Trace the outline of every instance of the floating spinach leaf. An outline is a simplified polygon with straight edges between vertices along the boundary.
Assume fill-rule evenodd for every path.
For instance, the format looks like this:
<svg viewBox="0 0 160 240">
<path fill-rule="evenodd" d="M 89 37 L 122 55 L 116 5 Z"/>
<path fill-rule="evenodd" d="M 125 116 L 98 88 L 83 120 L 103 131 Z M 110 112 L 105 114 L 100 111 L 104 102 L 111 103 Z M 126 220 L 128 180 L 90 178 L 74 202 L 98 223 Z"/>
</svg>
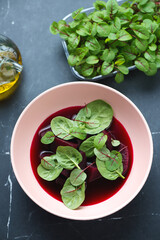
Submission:
<svg viewBox="0 0 160 240">
<path fill-rule="evenodd" d="M 96 159 L 96 163 L 98 170 L 103 177 L 109 180 L 115 180 L 119 177 L 123 178 L 124 180 L 124 176 L 122 175 L 123 169 L 123 164 L 121 163 L 118 169 L 114 171 L 111 171 L 107 170 L 105 163 L 105 161 L 102 161 L 97 158 Z"/>
<path fill-rule="evenodd" d="M 41 139 L 41 142 L 44 144 L 50 144 L 54 141 L 55 137 L 53 132 L 51 131 L 47 131 Z"/>
<path fill-rule="evenodd" d="M 110 151 L 108 148 L 107 149 L 105 145 L 102 149 L 98 149 L 96 148 L 94 149 L 94 153 L 96 156 L 100 161 L 104 161 L 104 162 L 110 159 Z"/>
<path fill-rule="evenodd" d="M 53 169 L 54 169 L 56 165 L 56 160 L 55 162 L 56 158 L 56 155 L 52 155 L 50 156 L 46 156 L 41 159 L 41 163 L 44 168 L 48 170 Z"/>
<path fill-rule="evenodd" d="M 106 128 L 108 128 L 112 121 L 113 115 L 113 110 L 111 106 L 107 103 L 102 100 L 95 100 L 88 104 L 87 105 L 87 109 L 88 107 L 91 111 L 91 115 L 89 119 L 84 115 L 84 109 L 81 109 L 77 115 L 76 117 L 76 121 L 84 121 L 84 116 L 86 120 L 86 121 L 91 123 L 90 125 L 86 124 L 85 127 L 84 131 L 88 134 L 95 134 L 99 133 L 105 129 Z M 92 125 L 93 127 L 94 122 L 100 123 L 96 125 L 98 126 L 97 127 L 91 128 Z"/>
<path fill-rule="evenodd" d="M 110 157 L 106 159 L 108 160 L 105 161 L 105 166 L 107 169 L 108 170 L 112 172 L 113 171 L 117 170 L 122 163 L 122 157 L 121 153 L 116 151 L 117 150 L 114 150 L 110 152 Z"/>
<path fill-rule="evenodd" d="M 112 146 L 115 147 L 119 146 L 120 145 L 120 141 L 115 139 L 112 139 L 111 142 Z"/>
<path fill-rule="evenodd" d="M 82 142 L 79 148 L 79 150 L 85 152 L 86 157 L 90 157 L 94 156 L 94 147 L 95 149 L 94 142 L 95 136 L 92 136 L 86 139 L 86 140 Z"/>
<path fill-rule="evenodd" d="M 60 138 L 67 140 L 73 139 L 75 137 L 70 134 L 70 128 L 71 130 L 74 126 L 74 122 L 71 120 L 67 118 L 60 116 L 58 116 L 54 118 L 51 121 L 51 128 L 53 133 Z"/>
<path fill-rule="evenodd" d="M 72 185 L 77 187 L 78 186 L 82 184 L 84 184 L 82 183 L 86 180 L 87 176 L 85 172 L 83 170 L 79 169 L 76 169 L 72 170 L 72 171 L 70 175 L 70 181 Z"/>
<path fill-rule="evenodd" d="M 58 163 L 64 168 L 67 169 L 71 170 L 75 167 L 80 168 L 78 165 L 82 160 L 82 156 L 78 150 L 72 147 L 68 146 L 58 146 L 56 151 L 56 155 Z"/>
<path fill-rule="evenodd" d="M 65 183 L 60 193 L 62 198 L 63 203 L 70 209 L 75 209 L 79 207 L 83 202 L 85 198 L 85 183 L 77 187 L 73 186 L 70 181 L 70 178 L 68 178 Z"/>
<path fill-rule="evenodd" d="M 94 140 L 94 144 L 95 148 L 100 149 L 102 149 L 105 144 L 107 140 L 108 136 L 106 135 L 102 132 L 103 133 L 99 133 L 99 134 L 95 136 Z"/>
<path fill-rule="evenodd" d="M 84 140 L 85 139 L 87 135 L 83 129 L 76 127 L 74 127 L 70 130 L 70 134 L 75 137 L 79 139 Z"/>
<path fill-rule="evenodd" d="M 56 160 L 54 163 L 54 167 L 52 167 L 53 165 L 53 161 L 45 160 L 46 161 L 48 161 L 48 163 L 44 162 L 44 159 L 40 161 L 43 162 L 38 166 L 37 171 L 39 176 L 43 179 L 47 181 L 52 181 L 56 179 L 60 174 L 62 172 L 63 168 L 59 163 L 58 164 Z"/>
</svg>

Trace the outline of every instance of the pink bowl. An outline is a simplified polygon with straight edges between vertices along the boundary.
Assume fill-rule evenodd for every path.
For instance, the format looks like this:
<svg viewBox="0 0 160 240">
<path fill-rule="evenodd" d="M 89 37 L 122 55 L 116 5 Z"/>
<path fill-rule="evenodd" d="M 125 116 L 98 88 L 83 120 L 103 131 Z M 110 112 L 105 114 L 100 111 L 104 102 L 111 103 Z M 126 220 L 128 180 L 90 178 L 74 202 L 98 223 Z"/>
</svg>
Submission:
<svg viewBox="0 0 160 240">
<path fill-rule="evenodd" d="M 11 141 L 11 160 L 14 172 L 18 181 L 22 188 L 26 193 L 34 202 L 47 211 L 58 216 L 70 219 L 81 220 L 88 220 L 100 218 L 114 213 L 128 204 L 139 192 L 142 188 L 147 178 L 151 168 L 153 153 L 153 146 L 152 137 L 147 123 L 142 114 L 134 104 L 129 99 L 119 92 L 109 87 L 100 84 L 87 82 L 73 82 L 59 85 L 48 90 L 36 97 L 25 109 L 20 116 L 15 126 Z M 44 120 L 53 113 L 61 109 L 71 106 L 83 105 L 96 99 L 102 99 L 111 105 L 114 111 L 114 116 L 120 121 L 127 131 L 130 137 L 132 143 L 134 156 L 132 169 L 128 178 L 124 185 L 117 193 L 107 200 L 97 204 L 89 206 L 82 206 L 75 210 L 70 210 L 61 202 L 52 197 L 44 191 L 37 181 L 33 173 L 30 162 L 30 148 L 33 137 L 37 129 Z"/>
</svg>

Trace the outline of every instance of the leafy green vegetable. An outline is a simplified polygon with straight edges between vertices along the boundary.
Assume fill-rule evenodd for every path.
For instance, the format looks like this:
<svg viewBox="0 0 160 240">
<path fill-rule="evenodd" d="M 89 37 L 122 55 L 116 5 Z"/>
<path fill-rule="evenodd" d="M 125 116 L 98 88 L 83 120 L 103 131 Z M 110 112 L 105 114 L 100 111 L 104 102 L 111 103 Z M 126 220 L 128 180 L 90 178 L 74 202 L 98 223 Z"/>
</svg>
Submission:
<svg viewBox="0 0 160 240">
<path fill-rule="evenodd" d="M 44 144 L 49 144 L 53 142 L 55 138 L 54 133 L 51 131 L 47 131 L 41 139 L 41 142 Z"/>
<path fill-rule="evenodd" d="M 94 140 L 94 144 L 95 148 L 99 149 L 103 148 L 103 147 L 105 144 L 107 140 L 108 136 L 106 135 L 102 132 L 103 133 L 99 133 L 99 134 L 95 136 Z"/>
<path fill-rule="evenodd" d="M 71 172 L 70 177 L 70 181 L 73 186 L 78 186 L 82 184 L 84 184 L 82 183 L 86 180 L 87 176 L 85 172 L 80 169 L 75 169 Z"/>
<path fill-rule="evenodd" d="M 59 137 L 60 138 L 67 140 L 73 139 L 74 138 L 70 133 L 70 128 L 71 130 L 74 126 L 74 122 L 71 120 L 61 116 L 56 116 L 58 117 L 53 118 L 51 122 L 51 129 L 54 134 L 55 135 Z"/>
<path fill-rule="evenodd" d="M 123 178 L 124 180 L 124 176 L 122 175 L 123 169 L 123 164 L 121 163 L 117 170 L 113 171 L 109 171 L 106 167 L 105 161 L 102 161 L 97 158 L 96 159 L 96 164 L 99 171 L 103 177 L 109 180 L 114 180 L 118 178 L 119 177 Z"/>
<path fill-rule="evenodd" d="M 79 148 L 79 150 L 85 152 L 86 156 L 86 157 L 90 157 L 94 156 L 94 149 L 95 147 L 94 142 L 95 136 L 92 136 L 86 139 L 86 140 L 82 142 Z"/>
<path fill-rule="evenodd" d="M 58 146 L 56 151 L 56 155 L 58 163 L 64 168 L 67 169 L 71 170 L 75 167 L 80 168 L 78 165 L 82 160 L 82 156 L 78 150 L 72 147 L 68 146 Z"/>
<path fill-rule="evenodd" d="M 101 75 L 108 75 L 116 71 L 115 80 L 118 84 L 124 81 L 124 75 L 129 74 L 128 67 L 135 65 L 139 70 L 144 72 L 147 75 L 154 75 L 160 67 L 159 61 L 156 57 L 160 40 L 160 20 L 159 15 L 160 9 L 160 5 L 156 3 L 156 0 L 141 0 L 126 1 L 120 7 L 116 0 L 108 0 L 107 2 L 98 0 L 93 3 L 95 9 L 87 15 L 83 12 L 83 8 L 80 8 L 72 13 L 73 22 L 68 23 L 63 20 L 51 23 L 50 30 L 52 34 L 59 34 L 66 42 L 69 54 L 68 58 L 68 62 L 70 66 L 74 67 L 77 72 L 84 77 L 91 79 L 96 76 Z"/>
<path fill-rule="evenodd" d="M 96 134 L 102 131 L 110 125 L 112 121 L 113 115 L 113 110 L 111 106 L 107 103 L 101 100 L 96 100 L 92 102 L 88 104 L 87 103 L 87 108 L 90 109 L 91 113 L 91 115 L 88 119 L 88 116 L 85 115 L 85 108 L 81 109 L 77 115 L 75 120 L 80 122 L 84 122 L 85 126 L 84 127 L 84 131 L 88 134 Z"/>
<path fill-rule="evenodd" d="M 70 178 L 68 178 L 65 183 L 60 193 L 62 197 L 62 199 L 65 205 L 70 209 L 75 209 L 79 207 L 83 202 L 85 198 L 85 183 L 81 183 L 83 184 L 77 187 L 73 186 L 70 181 Z"/>
<path fill-rule="evenodd" d="M 50 125 L 52 130 L 45 133 L 41 140 L 41 144 L 49 144 L 53 142 L 55 138 L 55 136 L 64 139 L 68 141 L 74 138 L 79 139 L 79 149 L 69 146 L 57 146 L 55 154 L 43 157 L 37 168 L 38 175 L 43 179 L 47 181 L 52 181 L 59 177 L 63 169 L 72 170 L 68 179 L 67 178 L 63 187 L 60 193 L 63 201 L 66 206 L 71 209 L 76 209 L 82 204 L 85 198 L 85 189 L 86 187 L 85 182 L 87 178 L 87 174 L 85 172 L 89 166 L 95 164 L 95 160 L 91 157 L 95 157 L 98 170 L 103 177 L 110 180 L 114 180 L 119 177 L 124 178 L 122 174 L 123 170 L 122 157 L 121 153 L 116 150 L 116 147 L 120 145 L 119 141 L 111 138 L 111 142 L 115 150 L 110 151 L 107 147 L 106 143 L 108 138 L 107 134 L 103 131 L 111 125 L 113 114 L 113 109 L 108 103 L 100 99 L 97 99 L 87 104 L 82 108 L 79 111 L 73 120 L 60 116 L 54 117 L 51 121 Z M 150 75 L 157 71 L 157 65 L 150 58 L 146 70 L 146 75 Z M 86 157 L 90 159 L 90 164 L 87 163 L 86 168 L 81 169 L 82 156 L 81 151 L 85 153 Z M 155 56 L 149 48 L 147 52 L 153 56 L 158 60 L 160 59 L 159 53 Z M 118 65 L 118 66 L 122 72 L 126 73 L 126 67 L 122 65 Z M 95 61 L 96 57 L 93 55 L 89 57 L 89 61 Z M 59 24 L 62 30 L 65 28 L 63 20 Z M 139 61 L 143 63 L 148 60 L 139 58 Z M 113 57 L 109 48 L 108 52 L 110 56 L 110 60 Z M 80 12 L 74 15 L 77 18 Z M 117 49 L 113 48 L 114 55 Z M 105 5 L 100 2 L 100 6 Z M 121 55 L 119 55 L 119 59 L 121 59 Z M 148 58 L 148 55 L 144 57 Z"/>
<path fill-rule="evenodd" d="M 56 179 L 60 174 L 62 172 L 63 168 L 56 160 L 55 162 L 55 156 L 51 156 L 49 157 L 45 157 L 42 159 L 41 160 L 41 164 L 38 166 L 37 171 L 39 176 L 43 179 L 48 181 L 52 181 Z"/>
<path fill-rule="evenodd" d="M 112 146 L 115 147 L 119 146 L 120 145 L 120 141 L 118 140 L 112 139 L 111 142 Z"/>
</svg>

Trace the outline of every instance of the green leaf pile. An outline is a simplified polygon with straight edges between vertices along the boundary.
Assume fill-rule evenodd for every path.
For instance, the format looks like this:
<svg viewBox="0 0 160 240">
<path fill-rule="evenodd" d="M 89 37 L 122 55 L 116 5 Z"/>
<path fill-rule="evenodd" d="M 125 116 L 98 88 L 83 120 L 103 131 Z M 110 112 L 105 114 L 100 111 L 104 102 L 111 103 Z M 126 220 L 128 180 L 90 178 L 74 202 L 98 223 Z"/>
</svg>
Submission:
<svg viewBox="0 0 160 240">
<path fill-rule="evenodd" d="M 115 71 L 117 71 L 115 78 L 116 83 L 121 83 L 124 79 L 124 75 L 129 74 L 128 67 L 135 65 L 140 71 L 142 71 L 149 76 L 156 74 L 158 68 L 160 68 L 160 43 L 160 5 L 158 1 L 154 0 L 139 0 L 127 1 L 120 5 L 119 6 L 116 0 L 100 1 L 98 0 L 93 3 L 94 8 L 93 12 L 87 14 L 83 12 L 83 8 L 78 9 L 72 13 L 73 21 L 68 23 L 62 19 L 58 22 L 53 22 L 50 27 L 51 34 L 60 34 L 60 37 L 66 41 L 67 47 L 69 53 L 68 60 L 69 65 L 75 68 L 76 71 L 82 76 L 86 78 L 92 78 L 101 75 L 107 75 Z"/>
<path fill-rule="evenodd" d="M 55 154 L 48 156 L 43 156 L 37 170 L 39 176 L 46 181 L 52 181 L 59 177 L 59 176 L 64 169 L 70 171 L 70 176 L 65 181 L 60 193 L 63 201 L 66 206 L 71 209 L 76 209 L 82 204 L 85 198 L 85 182 L 87 178 L 86 170 L 90 165 L 95 164 L 101 175 L 108 180 L 114 180 L 119 177 L 124 178 L 122 174 L 123 170 L 122 157 L 121 153 L 115 150 L 110 151 L 106 146 L 106 144 L 108 137 L 103 131 L 111 125 L 113 117 L 113 110 L 110 105 L 101 99 L 97 99 L 87 104 L 82 108 L 79 111 L 73 120 L 67 118 L 62 116 L 57 116 L 52 119 L 50 125 L 52 131 L 47 131 L 41 138 L 41 144 L 52 144 L 56 137 L 60 138 L 66 141 L 76 138 L 81 140 L 80 144 L 78 149 L 70 146 L 57 146 Z M 82 169 L 79 165 L 83 160 L 81 152 L 84 152 L 87 158 L 95 157 L 95 161 L 91 162 L 86 168 Z M 115 148 L 121 144 L 118 140 L 112 139 L 111 143 Z M 78 18 L 78 11 L 74 16 Z"/>
</svg>

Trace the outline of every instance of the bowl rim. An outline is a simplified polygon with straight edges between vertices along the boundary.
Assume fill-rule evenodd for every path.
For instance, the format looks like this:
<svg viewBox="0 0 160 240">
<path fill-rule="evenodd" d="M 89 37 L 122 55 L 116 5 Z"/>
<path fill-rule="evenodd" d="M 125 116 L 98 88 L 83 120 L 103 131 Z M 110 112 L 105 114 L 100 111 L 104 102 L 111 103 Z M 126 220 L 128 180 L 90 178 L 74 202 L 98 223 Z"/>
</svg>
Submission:
<svg viewBox="0 0 160 240">
<path fill-rule="evenodd" d="M 73 82 L 63 83 L 56 86 L 50 88 L 44 91 L 38 95 L 33 99 L 31 101 L 24 109 L 19 116 L 17 121 L 14 127 L 13 132 L 11 137 L 10 150 L 11 164 L 15 175 L 18 182 L 23 190 L 28 196 L 34 202 L 43 209 L 57 216 L 73 220 L 93 220 L 105 217 L 115 213 L 130 203 L 137 195 L 143 187 L 149 175 L 151 169 L 153 158 L 153 141 L 151 132 L 148 124 L 146 120 L 141 112 L 135 104 L 127 97 L 123 94 L 117 90 L 111 87 L 99 83 L 84 81 L 82 82 Z M 143 176 L 143 181 L 140 182 L 139 186 L 131 195 L 127 200 L 120 205 L 119 205 L 111 211 L 106 214 L 106 213 L 93 215 L 92 217 L 88 216 L 85 216 L 79 217 L 76 215 L 68 215 L 56 212 L 57 213 L 53 212 L 37 200 L 30 192 L 24 185 L 22 180 L 21 180 L 17 171 L 15 161 L 13 156 L 14 154 L 14 138 L 15 140 L 17 130 L 22 118 L 31 106 L 40 98 L 47 94 L 47 93 L 66 86 L 70 86 L 71 85 L 90 85 L 99 86 L 115 93 L 119 95 L 127 101 L 137 112 L 140 116 L 147 131 L 147 136 L 149 137 L 150 149 L 149 163 L 144 177 Z M 83 208 L 95 206 L 102 203 L 98 203 L 98 204 L 87 206 L 81 207 Z M 57 201 L 59 200 L 54 199 Z"/>
</svg>

